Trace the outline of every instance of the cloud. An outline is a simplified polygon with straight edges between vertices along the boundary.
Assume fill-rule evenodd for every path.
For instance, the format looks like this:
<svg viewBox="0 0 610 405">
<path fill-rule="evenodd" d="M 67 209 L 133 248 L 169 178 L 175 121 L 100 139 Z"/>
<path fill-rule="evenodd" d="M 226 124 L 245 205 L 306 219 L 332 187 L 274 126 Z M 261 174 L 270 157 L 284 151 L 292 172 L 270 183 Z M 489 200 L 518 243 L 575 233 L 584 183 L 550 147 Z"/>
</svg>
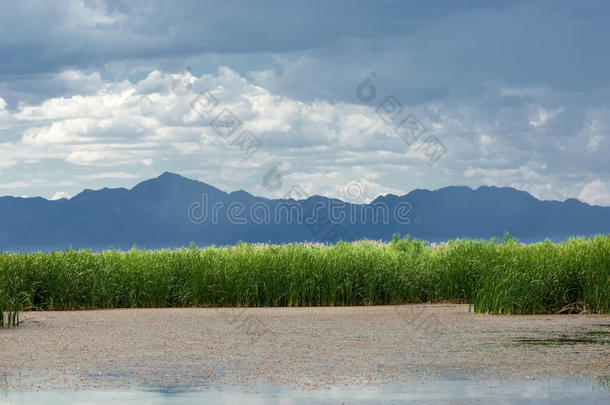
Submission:
<svg viewBox="0 0 610 405">
<path fill-rule="evenodd" d="M 58 191 L 49 199 L 52 200 L 57 200 L 65 198 L 69 200 L 70 196 L 71 195 L 64 191 Z"/>
<path fill-rule="evenodd" d="M 561 0 L 557 3 L 462 1 L 412 3 L 388 1 L 274 2 L 263 8 L 258 3 L 229 0 L 217 3 L 185 2 L 178 7 L 168 2 L 97 1 L 37 2 L 27 0 L 5 4 L 0 21 L 0 170 L 12 193 L 49 196 L 61 189 L 75 196 L 84 187 L 125 186 L 167 170 L 190 174 L 227 190 L 240 189 L 267 196 L 280 196 L 295 183 L 312 192 L 341 198 L 345 184 L 356 180 L 366 186 L 365 200 L 390 191 L 400 194 L 415 188 L 436 188 L 453 184 L 515 186 L 529 191 L 538 197 L 560 199 L 580 195 L 584 185 L 610 176 L 607 158 L 610 148 L 610 123 L 607 94 L 610 89 L 610 53 L 604 51 L 610 28 L 605 19 L 610 6 L 602 2 L 579 4 Z M 194 96 L 207 89 L 263 144 L 247 161 L 238 146 L 220 137 L 210 125 L 210 119 L 190 110 Z M 392 95 L 406 114 L 413 114 L 425 128 L 422 139 L 433 135 L 448 149 L 435 166 L 429 166 L 420 142 L 409 146 L 397 135 L 396 124 L 384 125 L 376 110 L 381 102 Z M 377 98 L 367 103 L 356 96 L 357 85 L 374 71 Z M 282 167 L 283 188 L 270 192 L 261 179 L 274 166 Z M 172 91 L 172 83 L 188 84 L 193 90 L 188 96 Z"/>
<path fill-rule="evenodd" d="M 49 127 L 31 127 L 24 131 L 22 141 L 24 145 L 39 145 L 62 144 L 88 142 L 92 141 L 96 138 L 83 136 L 92 131 L 97 122 L 89 118 L 78 118 L 76 119 L 68 119 L 63 121 L 53 122 Z"/>
<path fill-rule="evenodd" d="M 3 160 L 1 161 L 0 162 L 0 168 L 8 168 L 14 166 L 18 163 L 16 160 Z"/>
<path fill-rule="evenodd" d="M 452 184 L 513 186 L 529 191 L 539 198 L 562 199 L 579 194 L 583 183 L 592 181 L 595 173 L 609 173 L 605 158 L 608 122 L 605 108 L 582 106 L 562 92 L 488 85 L 479 98 L 471 98 L 459 103 L 452 99 L 411 105 L 398 96 L 386 91 L 376 82 L 379 95 L 369 103 L 299 99 L 275 92 L 258 83 L 252 75 L 243 75 L 223 65 L 216 73 L 195 76 L 191 73 L 152 71 L 138 80 L 97 81 L 95 74 L 72 71 L 57 77 L 88 78 L 98 87 L 79 94 L 47 98 L 36 104 L 22 104 L 18 108 L 4 111 L 15 139 L 0 143 L 0 157 L 11 162 L 3 175 L 33 176 L 45 182 L 56 176 L 67 176 L 72 185 L 64 189 L 73 195 L 90 184 L 129 186 L 130 180 L 156 176 L 166 170 L 196 174 L 197 178 L 227 190 L 244 189 L 259 195 L 282 197 L 290 186 L 298 185 L 311 192 L 342 198 L 345 185 L 355 180 L 366 187 L 358 201 L 367 201 L 387 192 L 402 194 L 416 188 L 436 188 Z M 421 139 L 410 145 L 401 140 L 396 122 L 385 124 L 379 105 L 393 95 L 401 107 L 402 117 L 412 114 L 425 128 Z M 243 152 L 231 136 L 226 139 L 218 134 L 213 122 L 221 111 L 229 111 L 240 123 L 237 134 L 246 129 L 260 140 L 261 146 L 249 160 L 243 160 Z M 193 110 L 192 104 L 203 91 L 208 91 L 219 103 L 213 113 L 205 114 Z M 446 152 L 434 166 L 428 166 L 426 152 L 429 136 L 433 136 L 445 146 Z M 262 180 L 266 172 L 276 165 L 281 165 L 284 189 L 268 190 Z M 175 80 L 185 80 L 192 87 L 188 96 L 171 90 Z M 23 187 L 22 194 L 31 194 L 42 187 L 39 183 Z M 44 192 L 48 196 L 57 191 L 58 184 L 49 184 Z M 532 126 L 532 116 L 539 125 Z"/>
<path fill-rule="evenodd" d="M 31 186 L 31 183 L 26 181 L 13 181 L 15 182 L 11 182 L 0 184 L 0 189 L 18 189 L 25 188 Z"/>
<path fill-rule="evenodd" d="M 178 57 L 182 58 L 203 53 L 242 54 L 289 51 L 320 48 L 348 38 L 387 37 L 407 34 L 461 12 L 493 8 L 483 2 L 458 5 L 451 2 L 442 5 L 426 4 L 397 4 L 389 1 L 384 7 L 376 2 L 335 1 L 331 3 L 309 2 L 290 4 L 274 0 L 261 7 L 261 3 L 229 0 L 219 3 L 185 2 L 179 6 L 161 1 L 143 2 L 120 1 L 77 1 L 59 2 L 51 1 L 40 4 L 34 1 L 23 1 L 5 6 L 0 17 L 0 36 L 4 39 L 0 47 L 0 51 L 5 57 L 0 60 L 0 74 L 26 74 L 36 72 L 55 72 L 75 67 L 85 70 L 93 65 L 102 66 L 119 60 Z"/>
<path fill-rule="evenodd" d="M 216 134 L 211 125 L 214 115 L 205 118 L 190 108 L 197 92 L 187 97 L 175 95 L 169 90 L 173 75 L 155 71 L 136 84 L 125 82 L 105 84 L 94 94 L 49 99 L 36 106 L 23 106 L 12 116 L 26 126 L 20 144 L 29 148 L 44 147 L 48 150 L 62 150 L 68 162 L 81 165 L 92 164 L 125 164 L 131 159 L 156 158 L 169 147 L 180 153 L 187 153 L 201 146 L 227 149 L 221 137 Z M 272 94 L 267 90 L 251 83 L 230 69 L 223 66 L 216 77 L 205 75 L 192 81 L 194 88 L 210 89 L 222 104 L 214 114 L 225 108 L 238 117 L 244 127 L 256 134 L 264 141 L 266 149 L 324 147 L 337 144 L 346 149 L 379 148 L 390 149 L 375 143 L 375 136 L 365 132 L 374 121 L 375 115 L 371 108 L 345 103 L 332 104 L 322 101 L 307 103 Z M 380 132 L 390 136 L 390 130 L 381 128 Z"/>
<path fill-rule="evenodd" d="M 610 182 L 604 182 L 598 179 L 589 183 L 584 186 L 578 196 L 579 199 L 592 205 L 610 206 Z"/>
<path fill-rule="evenodd" d="M 122 172 L 100 172 L 92 174 L 84 175 L 79 175 L 78 177 L 85 180 L 113 179 L 136 179 L 140 176 L 132 173 Z"/>
<path fill-rule="evenodd" d="M 586 148 L 591 152 L 598 152 L 602 150 L 608 150 L 610 138 L 610 108 L 604 107 L 600 108 L 595 108 L 588 111 L 584 124 L 579 134 L 579 138 L 586 144 Z"/>
<path fill-rule="evenodd" d="M 545 125 L 548 121 L 552 119 L 559 114 L 566 110 L 562 107 L 552 110 L 547 110 L 541 107 L 538 107 L 536 116 L 529 121 L 530 125 L 536 128 L 538 128 Z"/>
</svg>

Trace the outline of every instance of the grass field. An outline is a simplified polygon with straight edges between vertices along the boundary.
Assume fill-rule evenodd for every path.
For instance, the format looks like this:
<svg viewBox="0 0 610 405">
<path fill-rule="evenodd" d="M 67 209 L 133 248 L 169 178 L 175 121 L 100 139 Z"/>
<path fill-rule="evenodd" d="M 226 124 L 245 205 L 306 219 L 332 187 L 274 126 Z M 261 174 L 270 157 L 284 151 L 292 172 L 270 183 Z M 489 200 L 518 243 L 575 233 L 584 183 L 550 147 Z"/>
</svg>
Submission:
<svg viewBox="0 0 610 405">
<path fill-rule="evenodd" d="M 606 235 L 588 239 L 573 239 L 560 243 L 545 242 L 525 246 L 508 237 L 503 242 L 489 241 L 456 240 L 434 247 L 422 241 L 396 238 L 389 244 L 365 241 L 332 245 L 292 244 L 277 246 L 239 244 L 233 247 L 147 251 L 135 249 L 125 252 L 111 250 L 100 253 L 72 250 L 50 253 L 0 254 L 0 326 L 10 326 L 18 322 L 18 312 L 24 310 L 63 310 L 105 308 L 219 306 L 313 306 L 374 305 L 431 302 L 471 303 L 476 313 L 531 314 L 586 311 L 594 313 L 608 313 L 610 290 L 610 238 Z"/>
</svg>

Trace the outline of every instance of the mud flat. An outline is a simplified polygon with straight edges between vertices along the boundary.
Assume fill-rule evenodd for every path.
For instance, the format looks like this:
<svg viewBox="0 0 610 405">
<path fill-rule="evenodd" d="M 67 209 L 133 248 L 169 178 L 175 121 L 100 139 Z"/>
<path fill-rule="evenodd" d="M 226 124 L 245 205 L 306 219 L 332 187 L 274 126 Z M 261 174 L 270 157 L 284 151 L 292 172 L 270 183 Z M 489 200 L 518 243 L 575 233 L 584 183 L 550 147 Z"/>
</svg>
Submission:
<svg viewBox="0 0 610 405">
<path fill-rule="evenodd" d="M 280 392 L 348 392 L 356 387 L 363 392 L 379 392 L 379 386 L 414 392 L 423 384 L 433 384 L 434 390 L 456 390 L 477 383 L 489 388 L 497 384 L 520 391 L 529 384 L 558 388 L 563 393 L 571 393 L 570 382 L 586 391 L 605 392 L 610 374 L 610 315 L 541 315 L 513 316 L 479 315 L 469 312 L 468 305 L 409 305 L 402 306 L 283 308 L 136 309 L 89 311 L 27 312 L 22 314 L 23 324 L 17 328 L 0 330 L 0 404 L 3 391 L 7 401 L 16 394 L 35 402 L 34 391 L 50 392 L 99 390 L 106 393 L 131 391 L 176 393 L 201 392 L 277 393 L 266 398 L 276 398 Z"/>
</svg>

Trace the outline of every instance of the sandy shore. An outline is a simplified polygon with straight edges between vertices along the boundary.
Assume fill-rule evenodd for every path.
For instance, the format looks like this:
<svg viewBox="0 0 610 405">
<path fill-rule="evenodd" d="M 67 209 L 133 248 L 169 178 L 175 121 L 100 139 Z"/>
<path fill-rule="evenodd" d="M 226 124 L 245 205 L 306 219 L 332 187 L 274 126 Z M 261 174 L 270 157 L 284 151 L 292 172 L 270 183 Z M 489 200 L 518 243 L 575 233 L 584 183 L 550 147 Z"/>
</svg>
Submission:
<svg viewBox="0 0 610 405">
<path fill-rule="evenodd" d="M 18 328 L 0 330 L 0 385 L 9 390 L 119 389 L 130 388 L 192 389 L 271 386 L 289 389 L 311 389 L 345 385 L 363 385 L 421 380 L 427 378 L 464 378 L 471 379 L 578 378 L 607 379 L 610 375 L 610 315 L 503 316 L 475 315 L 462 305 L 412 305 L 402 306 L 312 308 L 182 309 L 142 309 L 62 312 L 31 312 L 22 314 L 23 324 Z"/>
</svg>

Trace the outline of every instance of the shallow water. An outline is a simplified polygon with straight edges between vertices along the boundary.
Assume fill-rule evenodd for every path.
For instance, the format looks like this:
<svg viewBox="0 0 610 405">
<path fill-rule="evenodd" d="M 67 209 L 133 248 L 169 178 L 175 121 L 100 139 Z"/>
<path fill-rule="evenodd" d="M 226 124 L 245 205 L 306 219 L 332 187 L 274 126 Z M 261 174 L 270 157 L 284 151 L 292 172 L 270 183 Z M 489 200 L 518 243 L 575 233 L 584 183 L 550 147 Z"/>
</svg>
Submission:
<svg viewBox="0 0 610 405">
<path fill-rule="evenodd" d="M 98 404 L 107 402 L 153 404 L 176 403 L 422 403 L 426 404 L 515 403 L 610 403 L 608 392 L 610 369 L 610 315 L 485 316 L 468 312 L 468 306 L 450 305 L 412 305 L 375 307 L 247 308 L 240 312 L 243 318 L 257 321 L 252 324 L 235 321 L 233 309 L 149 309 L 26 313 L 28 321 L 19 328 L 0 331 L 0 404 Z"/>
<path fill-rule="evenodd" d="M 0 394 L 0 405 L 27 404 L 106 404 L 110 402 L 114 404 L 131 404 L 137 401 L 141 405 L 149 404 L 154 405 L 176 403 L 189 405 L 206 403 L 223 404 L 339 404 L 346 403 L 367 404 L 390 403 L 445 404 L 573 404 L 577 403 L 596 404 L 607 404 L 610 400 L 608 381 L 573 380 L 555 379 L 553 380 L 527 380 L 515 382 L 455 380 L 429 380 L 416 383 L 385 385 L 370 387 L 331 388 L 318 390 L 284 390 L 262 389 L 258 391 L 241 391 L 234 389 L 225 391 L 210 389 L 202 391 L 178 391 L 169 389 L 142 391 L 127 390 L 123 391 L 112 391 L 24 392 L 11 391 Z"/>
</svg>

